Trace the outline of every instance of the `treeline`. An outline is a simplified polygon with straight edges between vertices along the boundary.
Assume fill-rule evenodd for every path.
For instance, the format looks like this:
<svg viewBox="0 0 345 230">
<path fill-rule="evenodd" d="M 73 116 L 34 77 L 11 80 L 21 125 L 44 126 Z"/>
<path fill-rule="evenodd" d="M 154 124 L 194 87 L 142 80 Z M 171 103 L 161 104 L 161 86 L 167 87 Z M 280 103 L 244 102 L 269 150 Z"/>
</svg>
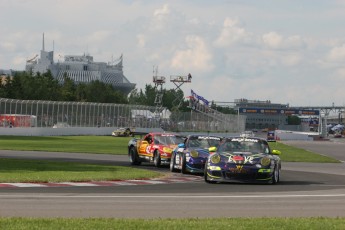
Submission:
<svg viewBox="0 0 345 230">
<path fill-rule="evenodd" d="M 32 73 L 22 72 L 16 72 L 14 76 L 12 77 L 7 76 L 6 78 L 1 80 L 0 89 L 0 97 L 23 100 L 37 100 L 60 101 L 91 102 L 125 104 L 135 104 L 140 105 L 155 106 L 156 89 L 154 85 L 146 85 L 144 90 L 135 88 L 128 96 L 117 90 L 110 84 L 106 84 L 97 80 L 89 83 L 76 83 L 65 75 L 63 84 L 59 84 L 57 80 L 52 75 L 50 71 L 43 74 L 38 73 L 34 76 Z M 173 104 L 177 94 L 181 98 L 185 98 L 183 93 L 180 89 L 177 93 L 174 89 L 163 89 L 162 106 L 171 110 L 174 106 Z M 232 109 L 218 106 L 211 102 L 211 108 L 215 109 L 226 114 L 231 113 L 235 114 L 236 112 Z M 184 99 L 179 111 L 190 111 L 188 99 Z"/>
<path fill-rule="evenodd" d="M 98 81 L 94 81 L 88 84 L 84 83 L 77 84 L 65 75 L 63 84 L 59 84 L 57 80 L 53 78 L 52 73 L 49 71 L 43 74 L 38 73 L 34 77 L 32 73 L 22 72 L 16 72 L 12 79 L 8 76 L 0 85 L 0 97 L 25 100 L 38 100 L 61 101 L 93 102 L 110 103 L 128 103 L 127 99 L 125 95 L 119 91 L 115 90 L 111 85 Z"/>
</svg>

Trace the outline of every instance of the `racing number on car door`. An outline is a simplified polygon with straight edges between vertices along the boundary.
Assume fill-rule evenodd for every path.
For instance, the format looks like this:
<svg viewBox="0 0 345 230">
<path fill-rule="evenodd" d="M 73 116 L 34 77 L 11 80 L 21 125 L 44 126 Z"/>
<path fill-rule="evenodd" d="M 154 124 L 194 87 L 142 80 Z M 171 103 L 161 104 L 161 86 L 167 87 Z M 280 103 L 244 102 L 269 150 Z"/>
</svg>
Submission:
<svg viewBox="0 0 345 230">
<path fill-rule="evenodd" d="M 147 151 L 146 153 L 147 149 L 148 145 L 149 145 L 147 141 L 141 141 L 140 143 L 139 152 L 142 154 L 147 154 Z"/>
</svg>

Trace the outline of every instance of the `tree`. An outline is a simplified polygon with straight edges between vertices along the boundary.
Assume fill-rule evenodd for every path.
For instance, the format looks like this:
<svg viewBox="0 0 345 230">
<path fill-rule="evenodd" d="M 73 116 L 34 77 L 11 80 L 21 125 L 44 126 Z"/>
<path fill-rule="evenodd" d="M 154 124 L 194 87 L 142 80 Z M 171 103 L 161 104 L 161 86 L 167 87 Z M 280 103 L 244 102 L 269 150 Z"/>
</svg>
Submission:
<svg viewBox="0 0 345 230">
<path fill-rule="evenodd" d="M 300 125 L 301 123 L 301 119 L 297 116 L 291 115 L 293 116 L 288 116 L 288 125 Z"/>
<path fill-rule="evenodd" d="M 73 80 L 68 77 L 66 72 L 65 74 L 64 72 L 64 81 L 61 88 L 61 100 L 64 101 L 76 101 L 77 98 L 76 89 L 77 88 Z"/>
</svg>

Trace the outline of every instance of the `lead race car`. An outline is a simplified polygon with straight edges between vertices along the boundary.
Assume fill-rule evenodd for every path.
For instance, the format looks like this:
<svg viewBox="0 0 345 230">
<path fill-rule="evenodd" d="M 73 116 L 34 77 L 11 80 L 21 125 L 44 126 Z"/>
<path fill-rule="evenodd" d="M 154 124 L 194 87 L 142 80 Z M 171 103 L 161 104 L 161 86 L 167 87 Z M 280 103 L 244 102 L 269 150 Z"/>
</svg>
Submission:
<svg viewBox="0 0 345 230">
<path fill-rule="evenodd" d="M 160 167 L 161 165 L 165 165 L 169 164 L 171 158 L 171 154 L 174 148 L 176 148 L 178 144 L 184 141 L 184 137 L 176 134 L 170 133 L 162 133 L 156 132 L 158 133 L 148 133 L 141 139 L 134 138 L 129 141 L 128 146 L 128 154 L 131 165 L 139 165 L 143 162 L 153 162 L 156 167 Z"/>
<path fill-rule="evenodd" d="M 217 136 L 197 135 L 189 135 L 183 143 L 179 144 L 177 148 L 173 152 L 171 157 L 170 166 L 170 171 L 175 172 L 179 170 L 184 174 L 187 173 L 203 173 L 205 164 L 207 158 L 218 146 L 222 138 Z"/>
<path fill-rule="evenodd" d="M 266 140 L 261 138 L 232 137 L 224 139 L 215 153 L 209 156 L 205 166 L 204 179 L 206 183 L 227 182 L 265 182 L 271 184 L 275 184 L 279 182 L 281 169 L 281 161 L 279 156 L 281 152 L 277 150 L 271 150 Z"/>
</svg>

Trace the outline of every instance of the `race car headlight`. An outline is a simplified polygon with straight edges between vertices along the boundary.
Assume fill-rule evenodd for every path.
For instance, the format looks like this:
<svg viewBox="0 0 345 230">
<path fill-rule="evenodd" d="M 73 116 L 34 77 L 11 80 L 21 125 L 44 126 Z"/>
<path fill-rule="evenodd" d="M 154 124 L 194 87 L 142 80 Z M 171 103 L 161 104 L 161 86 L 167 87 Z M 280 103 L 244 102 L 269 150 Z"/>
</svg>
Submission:
<svg viewBox="0 0 345 230">
<path fill-rule="evenodd" d="M 210 159 L 211 163 L 216 164 L 220 162 L 220 156 L 217 154 L 213 154 L 215 155 L 212 155 Z"/>
<path fill-rule="evenodd" d="M 190 153 L 191 157 L 195 158 L 198 157 L 199 153 L 195 150 L 192 150 Z"/>
<path fill-rule="evenodd" d="M 262 166 L 269 166 L 271 162 L 270 158 L 266 157 L 263 157 L 260 162 Z"/>
</svg>

